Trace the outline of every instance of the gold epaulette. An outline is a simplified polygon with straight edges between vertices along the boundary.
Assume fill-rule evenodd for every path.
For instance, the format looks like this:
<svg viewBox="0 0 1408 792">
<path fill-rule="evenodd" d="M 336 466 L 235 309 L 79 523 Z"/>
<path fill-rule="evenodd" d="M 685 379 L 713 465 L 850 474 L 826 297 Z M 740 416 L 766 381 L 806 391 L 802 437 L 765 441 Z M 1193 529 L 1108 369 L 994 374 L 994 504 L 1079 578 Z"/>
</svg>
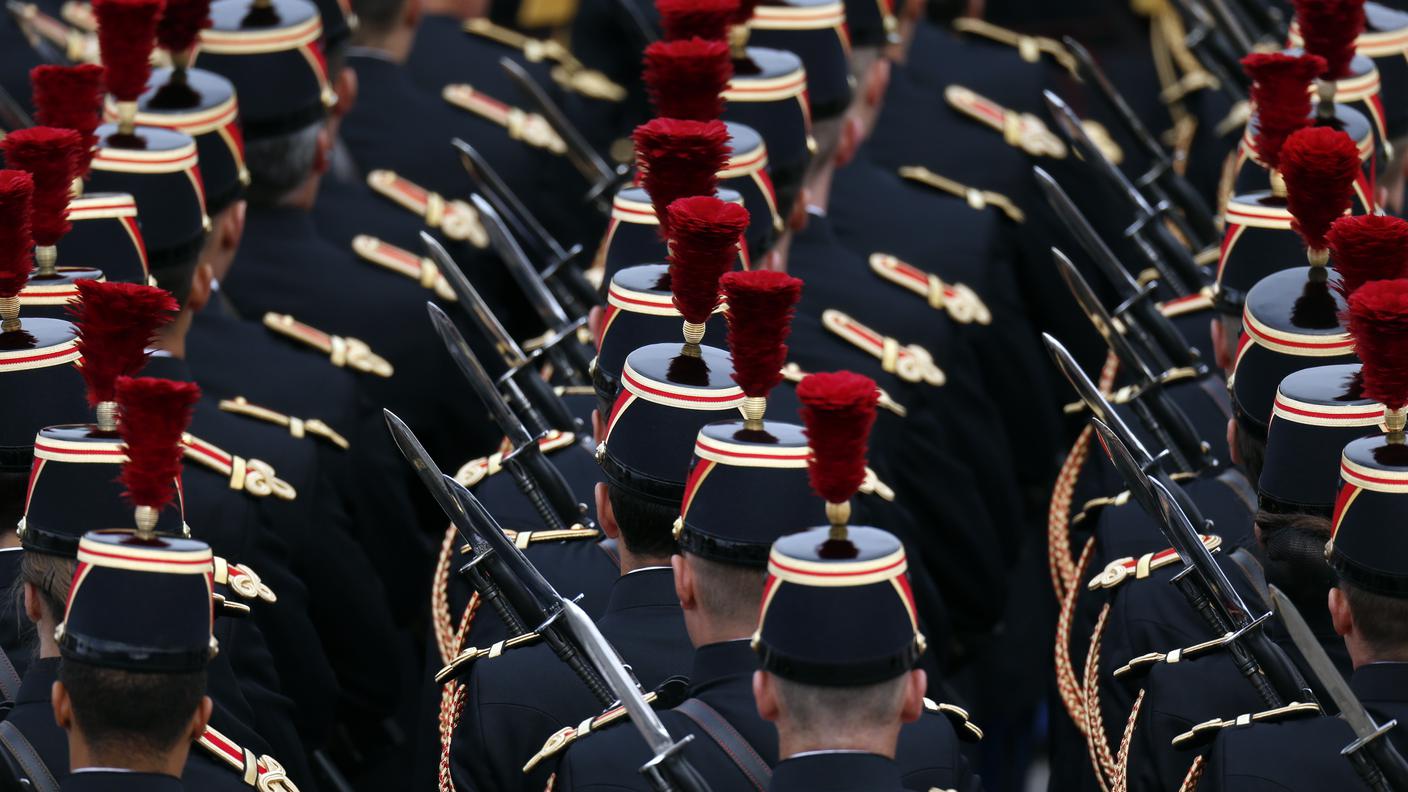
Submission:
<svg viewBox="0 0 1408 792">
<path fill-rule="evenodd" d="M 219 556 L 214 556 L 214 583 L 226 586 L 245 601 L 255 601 L 272 604 L 277 602 L 277 596 L 252 568 L 244 564 L 233 564 Z"/>
<path fill-rule="evenodd" d="M 1020 223 L 1025 222 L 1025 214 L 1008 197 L 996 192 L 970 187 L 936 173 L 923 166 L 901 166 L 898 171 L 901 177 L 960 198 L 964 199 L 971 208 L 980 211 L 990 206 L 997 207 L 1013 222 Z"/>
<path fill-rule="evenodd" d="M 598 71 L 586 68 L 566 47 L 554 40 L 532 38 L 517 31 L 497 25 L 485 18 L 474 18 L 464 21 L 463 29 L 466 33 L 482 37 L 523 53 L 525 59 L 531 62 L 551 61 L 556 64 L 551 70 L 551 77 L 562 87 L 590 98 L 614 102 L 624 101 L 627 91 Z"/>
<path fill-rule="evenodd" d="M 574 541 L 587 539 L 596 540 L 602 535 L 598 529 L 589 529 L 578 525 L 570 528 L 532 531 L 516 531 L 504 528 L 503 533 L 520 549 L 526 549 L 533 544 L 552 541 Z M 467 545 L 460 549 L 462 553 L 467 552 L 471 549 Z"/>
<path fill-rule="evenodd" d="M 594 396 L 596 392 L 594 387 L 590 385 L 558 385 L 553 388 L 554 393 L 559 397 L 566 396 Z"/>
<path fill-rule="evenodd" d="M 959 33 L 970 34 L 1016 48 L 1020 57 L 1028 63 L 1038 63 L 1043 55 L 1049 56 L 1063 68 L 1074 75 L 1077 68 L 1075 59 L 1062 43 L 1052 38 L 1026 35 L 976 18 L 962 17 L 952 23 L 953 29 Z"/>
<path fill-rule="evenodd" d="M 64 53 L 64 58 L 73 63 L 98 63 L 100 59 L 97 36 L 93 33 L 87 33 L 43 12 L 34 3 L 19 3 L 12 6 L 11 13 L 25 35 L 32 39 L 44 39 Z"/>
<path fill-rule="evenodd" d="M 479 659 L 500 657 L 505 651 L 538 643 L 542 638 L 536 633 L 531 632 L 496 642 L 487 648 L 481 649 L 471 647 L 464 649 L 435 675 L 436 684 L 441 684 L 463 674 L 468 666 Z"/>
<path fill-rule="evenodd" d="M 333 365 L 340 368 L 346 368 L 384 378 L 390 378 L 394 372 L 392 364 L 372 351 L 366 343 L 353 337 L 342 337 L 326 333 L 305 323 L 299 322 L 290 315 L 267 311 L 263 317 L 263 323 L 266 328 L 327 354 Z"/>
<path fill-rule="evenodd" d="M 427 227 L 440 230 L 447 238 L 458 241 L 466 241 L 478 249 L 488 248 L 489 239 L 476 210 L 468 203 L 460 199 L 449 200 L 402 177 L 390 170 L 378 169 L 367 174 L 367 183 L 372 190 L 422 218 Z"/>
<path fill-rule="evenodd" d="M 1178 561 L 1179 557 L 1176 549 L 1168 548 L 1158 552 L 1145 554 L 1137 558 L 1125 557 L 1109 562 L 1101 573 L 1092 578 L 1087 585 L 1088 590 L 1110 589 L 1115 588 L 1128 579 L 1141 580 L 1147 578 L 1151 572 Z M 1211 552 L 1220 548 L 1222 541 L 1218 535 L 1201 535 L 1201 539 L 1204 546 Z"/>
<path fill-rule="evenodd" d="M 1159 310 L 1165 317 L 1175 318 L 1210 309 L 1214 306 L 1211 286 L 1199 291 L 1199 292 L 1159 303 Z"/>
<path fill-rule="evenodd" d="M 961 283 L 947 283 L 934 274 L 919 269 L 890 254 L 874 253 L 868 258 L 871 271 L 885 280 L 924 298 L 932 309 L 944 311 L 955 321 L 962 324 L 975 323 L 986 325 L 991 323 L 992 317 L 988 308 L 972 289 Z"/>
<path fill-rule="evenodd" d="M 434 291 L 437 296 L 446 301 L 457 301 L 457 297 L 434 261 L 369 235 L 359 234 L 352 239 L 352 249 L 361 258 L 419 283 L 423 288 Z"/>
<path fill-rule="evenodd" d="M 950 84 L 944 90 L 945 99 L 953 108 L 1002 134 L 1005 142 L 1033 156 L 1063 159 L 1068 155 L 1066 144 L 1048 128 L 1040 118 L 1030 113 L 1011 110 L 994 101 L 960 85 Z"/>
<path fill-rule="evenodd" d="M 890 412 L 898 417 L 903 418 L 907 416 L 907 408 L 892 398 L 885 389 L 877 386 L 879 397 L 877 406 Z M 798 364 L 790 362 L 784 366 L 782 372 L 784 379 L 795 385 L 810 374 L 801 368 Z"/>
<path fill-rule="evenodd" d="M 91 3 L 78 0 L 67 0 L 61 6 L 60 15 L 63 20 L 77 29 L 90 33 L 97 33 L 98 25 Z"/>
<path fill-rule="evenodd" d="M 488 456 L 471 460 L 459 468 L 454 478 L 465 488 L 472 488 L 486 478 L 501 472 L 504 453 L 496 452 Z M 539 449 L 544 453 L 549 454 L 572 445 L 576 440 L 575 433 L 550 430 L 538 439 Z"/>
<path fill-rule="evenodd" d="M 294 500 L 297 496 L 297 489 L 278 477 L 274 468 L 266 462 L 254 458 L 246 459 L 238 455 L 230 453 L 189 433 L 184 433 L 182 437 L 184 449 L 184 457 L 228 477 L 228 486 L 233 490 L 245 492 L 255 497 L 263 498 L 271 495 L 282 500 Z"/>
<path fill-rule="evenodd" d="M 1191 367 L 1181 367 L 1168 370 L 1161 375 L 1159 379 L 1161 386 L 1196 378 L 1202 375 L 1199 371 Z M 1108 394 L 1106 398 L 1111 405 L 1122 405 L 1130 403 L 1141 393 L 1141 389 L 1133 385 L 1126 385 Z M 1079 414 L 1087 409 L 1084 402 L 1079 400 L 1063 405 L 1063 413 L 1068 414 Z M 1114 319 L 1116 331 L 1123 335 L 1123 324 L 1116 316 Z"/>
<path fill-rule="evenodd" d="M 925 710 L 946 716 L 952 724 L 959 739 L 965 742 L 975 743 L 982 740 L 984 736 L 982 729 L 972 722 L 967 710 L 956 705 L 936 702 L 926 696 L 923 700 Z"/>
<path fill-rule="evenodd" d="M 484 93 L 465 83 L 445 85 L 442 91 L 442 98 L 448 103 L 503 127 L 511 138 L 558 155 L 565 155 L 567 150 L 565 143 L 545 118 L 536 113 L 522 110 Z"/>
<path fill-rule="evenodd" d="M 347 439 L 320 419 L 303 419 L 286 415 L 250 402 L 243 396 L 237 396 L 233 399 L 221 400 L 218 406 L 222 411 L 274 424 L 288 429 L 291 436 L 297 439 L 302 439 L 309 436 L 321 437 L 344 451 L 351 447 Z"/>
<path fill-rule="evenodd" d="M 823 326 L 832 333 L 880 360 L 883 370 L 911 383 L 922 383 L 937 387 L 946 384 L 946 375 L 933 359 L 929 351 L 920 346 L 912 344 L 904 345 L 895 339 L 881 334 L 841 311 L 834 309 L 825 309 L 822 315 Z"/>
<path fill-rule="evenodd" d="M 1174 737 L 1172 743 L 1173 748 L 1184 750 L 1202 747 L 1212 742 L 1222 730 L 1249 726 L 1254 724 L 1283 722 L 1318 716 L 1323 714 L 1321 707 L 1314 702 L 1293 702 L 1284 706 L 1256 713 L 1248 713 L 1226 720 L 1215 718 L 1196 725 L 1191 729 Z"/>
<path fill-rule="evenodd" d="M 297 786 L 289 779 L 283 766 L 271 756 L 265 755 L 256 756 L 252 751 L 237 744 L 212 727 L 207 726 L 204 732 L 195 741 L 201 748 L 240 774 L 244 783 L 262 792 L 298 792 Z"/>
<path fill-rule="evenodd" d="M 628 717 L 624 707 L 616 706 L 582 722 L 576 726 L 565 727 L 552 734 L 543 745 L 523 767 L 523 773 L 529 773 L 543 761 L 559 754 L 575 741 L 593 732 L 621 721 Z M 644 694 L 645 702 L 653 704 L 658 698 L 658 694 L 652 691 Z"/>
</svg>

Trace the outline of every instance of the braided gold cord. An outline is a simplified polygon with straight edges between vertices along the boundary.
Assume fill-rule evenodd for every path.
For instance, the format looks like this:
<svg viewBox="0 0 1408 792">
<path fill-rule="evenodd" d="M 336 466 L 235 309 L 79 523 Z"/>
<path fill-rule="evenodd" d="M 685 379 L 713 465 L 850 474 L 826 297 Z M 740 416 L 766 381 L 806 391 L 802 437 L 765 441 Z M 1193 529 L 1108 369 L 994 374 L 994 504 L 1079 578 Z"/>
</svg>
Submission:
<svg viewBox="0 0 1408 792">
<path fill-rule="evenodd" d="M 1080 587 L 1071 585 L 1066 591 L 1058 618 L 1054 660 L 1059 694 L 1068 714 L 1079 731 L 1085 735 L 1085 699 L 1070 656 L 1070 631 Z M 1083 575 L 1093 555 L 1095 541 L 1092 536 L 1087 541 L 1079 559 L 1074 566 L 1076 576 Z"/>
<path fill-rule="evenodd" d="M 1070 535 L 1071 503 L 1079 476 L 1089 453 L 1093 429 L 1088 424 L 1078 437 L 1063 463 L 1056 479 L 1048 512 L 1048 550 L 1050 571 L 1056 598 L 1062 601 L 1068 588 L 1081 586 L 1072 556 Z M 1111 351 L 1104 362 L 1097 386 L 1102 393 L 1108 393 L 1118 370 L 1118 360 Z"/>
<path fill-rule="evenodd" d="M 465 693 L 465 685 L 457 680 L 452 680 L 443 687 L 439 719 L 439 732 L 441 747 L 438 770 L 438 780 L 439 792 L 454 792 L 454 786 L 450 768 L 450 762 L 453 731 L 459 721 L 462 711 Z M 466 608 L 457 631 L 453 638 L 452 657 L 459 653 L 481 602 L 477 591 L 471 598 Z"/>
<path fill-rule="evenodd" d="M 452 523 L 447 529 L 438 558 L 432 582 L 431 607 L 433 631 L 442 666 L 449 664 L 458 652 L 448 597 L 448 584 L 451 562 L 454 556 L 456 540 L 459 534 Z"/>
<path fill-rule="evenodd" d="M 1106 602 L 1099 615 L 1091 639 L 1084 674 L 1084 711 L 1086 722 L 1086 736 L 1097 780 L 1103 792 L 1110 792 L 1110 781 L 1117 775 L 1117 765 L 1108 745 L 1099 698 L 1099 659 L 1102 635 L 1111 606 Z"/>
<path fill-rule="evenodd" d="M 1194 792 L 1197 788 L 1202 774 L 1205 768 L 1205 758 L 1201 755 L 1195 758 L 1190 768 L 1188 773 L 1179 789 L 1179 792 Z"/>
<path fill-rule="evenodd" d="M 1127 792 L 1128 786 L 1128 762 L 1130 749 L 1137 719 L 1146 691 L 1141 688 L 1134 702 L 1122 736 L 1118 753 L 1116 775 L 1112 785 L 1112 792 Z"/>
</svg>

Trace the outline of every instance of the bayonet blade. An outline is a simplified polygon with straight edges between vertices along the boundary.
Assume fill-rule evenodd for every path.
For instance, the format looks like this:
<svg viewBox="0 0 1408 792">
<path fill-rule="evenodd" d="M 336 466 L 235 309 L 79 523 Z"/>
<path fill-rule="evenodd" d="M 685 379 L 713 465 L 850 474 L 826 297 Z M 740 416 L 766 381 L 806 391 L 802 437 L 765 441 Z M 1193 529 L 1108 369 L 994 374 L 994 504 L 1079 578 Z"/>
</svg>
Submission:
<svg viewBox="0 0 1408 792">
<path fill-rule="evenodd" d="M 569 159 L 590 184 L 596 185 L 613 182 L 619 176 L 592 147 L 581 133 L 543 89 L 519 64 L 508 58 L 500 58 L 500 65 L 515 84 L 560 137 L 566 146 Z"/>
<path fill-rule="evenodd" d="M 437 504 L 457 528 L 463 540 L 472 546 L 476 554 L 486 548 L 483 539 L 469 526 L 467 514 L 456 497 L 444 482 L 444 475 L 409 427 L 391 410 L 383 409 L 384 418 L 395 443 L 403 456 L 412 467 L 418 478 L 430 492 Z"/>
<path fill-rule="evenodd" d="M 427 303 L 427 309 L 436 331 L 456 365 L 469 382 L 480 400 L 489 411 L 494 422 L 505 435 L 513 450 L 521 449 L 535 442 L 531 434 L 503 400 L 492 377 L 486 371 L 452 321 L 435 303 Z"/>
<path fill-rule="evenodd" d="M 1060 185 L 1050 174 L 1040 167 L 1034 167 L 1033 172 L 1038 184 L 1050 205 L 1081 246 L 1101 270 L 1124 301 L 1138 294 L 1140 286 L 1120 263 L 1117 257 Z"/>
<path fill-rule="evenodd" d="M 507 331 L 447 251 L 427 231 L 420 231 L 421 241 L 447 281 L 459 302 L 468 312 L 480 329 L 502 355 L 509 368 L 516 369 L 529 363 L 529 357 Z"/>
<path fill-rule="evenodd" d="M 1043 341 L 1056 364 L 1093 416 L 1112 428 L 1137 456 L 1141 467 L 1152 462 L 1154 458 L 1085 373 L 1066 348 L 1050 334 L 1043 333 Z"/>
<path fill-rule="evenodd" d="M 1290 637 L 1324 690 L 1337 707 L 1342 717 L 1360 739 L 1372 738 L 1380 729 L 1371 717 L 1334 664 L 1299 611 L 1283 592 L 1272 585 L 1268 589 L 1273 608 L 1282 621 Z"/>
<path fill-rule="evenodd" d="M 1083 311 L 1120 361 L 1121 366 L 1135 376 L 1137 387 L 1144 388 L 1156 383 L 1155 376 L 1125 336 L 1120 323 L 1108 313 L 1089 285 L 1068 257 L 1056 247 L 1051 249 L 1060 274 Z"/>
<path fill-rule="evenodd" d="M 1143 217 L 1154 217 L 1155 211 L 1135 186 L 1105 155 L 1103 151 L 1090 139 L 1080 119 L 1068 105 L 1052 91 L 1046 89 L 1043 94 L 1050 113 L 1067 136 L 1082 152 L 1084 161 L 1091 165 L 1130 199 Z"/>
<path fill-rule="evenodd" d="M 543 281 L 540 275 L 493 207 L 481 196 L 476 194 L 470 196 L 494 247 L 547 328 L 554 333 L 562 333 L 572 322 Z"/>
<path fill-rule="evenodd" d="M 453 138 L 452 143 L 459 153 L 462 164 L 473 180 L 482 188 L 480 192 L 495 208 L 506 222 L 511 222 L 523 232 L 523 236 L 533 239 L 542 248 L 542 252 L 558 261 L 568 258 L 569 254 L 538 221 L 501 177 L 473 146 L 460 138 Z"/>
<path fill-rule="evenodd" d="M 625 710 L 653 753 L 658 756 L 672 748 L 674 741 L 656 713 L 645 700 L 635 680 L 624 666 L 619 656 L 587 614 L 573 602 L 564 600 L 566 624 Z"/>
<path fill-rule="evenodd" d="M 1166 165 L 1169 161 L 1168 154 L 1144 125 L 1087 50 L 1071 36 L 1066 36 L 1061 40 L 1075 60 L 1079 76 L 1095 86 L 1100 93 L 1112 107 L 1131 135 L 1155 162 Z"/>
</svg>

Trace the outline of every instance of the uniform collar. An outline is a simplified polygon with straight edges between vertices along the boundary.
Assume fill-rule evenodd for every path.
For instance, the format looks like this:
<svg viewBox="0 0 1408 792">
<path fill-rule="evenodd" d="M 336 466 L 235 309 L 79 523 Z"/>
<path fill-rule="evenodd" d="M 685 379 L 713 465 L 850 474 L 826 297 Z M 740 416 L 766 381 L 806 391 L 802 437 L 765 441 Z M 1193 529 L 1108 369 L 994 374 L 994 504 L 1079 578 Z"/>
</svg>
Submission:
<svg viewBox="0 0 1408 792">
<path fill-rule="evenodd" d="M 701 688 L 741 676 L 751 679 L 751 675 L 758 669 L 758 658 L 747 638 L 704 645 L 697 648 L 694 655 L 690 677 L 692 691 L 697 693 Z"/>
<path fill-rule="evenodd" d="M 57 678 L 60 657 L 52 658 L 37 658 L 32 661 L 26 670 L 16 694 L 15 704 L 40 703 L 48 704 L 51 700 L 51 689 Z"/>
<path fill-rule="evenodd" d="M 639 607 L 678 606 L 678 600 L 674 586 L 673 573 L 671 567 L 651 567 L 640 569 L 619 577 L 612 585 L 604 613 L 611 613 Z"/>
<path fill-rule="evenodd" d="M 181 780 L 173 776 L 162 774 L 129 772 L 119 770 L 95 769 L 90 772 L 75 771 L 64 778 L 60 788 L 63 792 L 111 792 L 115 790 L 141 790 L 141 792 L 182 792 L 183 788 Z"/>
<path fill-rule="evenodd" d="M 1351 687 L 1358 697 L 1366 703 L 1375 701 L 1384 702 L 1401 702 L 1408 701 L 1408 662 L 1379 662 L 1365 665 L 1355 670 L 1351 678 Z"/>
<path fill-rule="evenodd" d="M 886 792 L 903 789 L 900 770 L 895 762 L 885 757 L 871 753 L 839 752 L 813 752 L 786 759 L 774 768 L 771 789 L 786 790 L 808 790 L 812 792 L 854 792 L 859 789 L 868 792 Z"/>
<path fill-rule="evenodd" d="M 141 373 L 143 376 L 154 377 L 182 382 L 194 382 L 194 377 L 185 360 L 175 358 L 168 355 L 149 357 L 146 364 Z"/>
<path fill-rule="evenodd" d="M 291 206 L 249 206 L 247 210 L 247 229 L 245 238 L 249 239 L 249 229 L 254 229 L 256 233 L 270 240 L 285 243 L 292 238 L 317 237 L 317 232 L 310 212 Z"/>
</svg>

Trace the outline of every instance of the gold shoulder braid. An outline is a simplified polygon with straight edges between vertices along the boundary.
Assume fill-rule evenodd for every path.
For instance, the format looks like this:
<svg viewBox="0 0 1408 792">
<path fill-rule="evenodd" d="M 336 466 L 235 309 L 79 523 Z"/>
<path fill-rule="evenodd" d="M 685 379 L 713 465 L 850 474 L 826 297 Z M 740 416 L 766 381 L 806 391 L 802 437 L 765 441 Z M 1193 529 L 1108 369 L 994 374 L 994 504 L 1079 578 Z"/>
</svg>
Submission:
<svg viewBox="0 0 1408 792">
<path fill-rule="evenodd" d="M 1323 714 L 1319 705 L 1312 702 L 1293 702 L 1284 706 L 1256 713 L 1248 713 L 1226 720 L 1215 718 L 1196 725 L 1192 729 L 1176 736 L 1172 742 L 1173 747 L 1180 750 L 1201 747 L 1210 744 L 1220 731 L 1225 729 L 1240 728 L 1257 723 L 1274 723 L 1319 716 Z"/>
<path fill-rule="evenodd" d="M 923 700 L 924 708 L 928 711 L 943 715 L 949 719 L 952 724 L 959 739 L 965 742 L 977 742 L 982 740 L 984 736 L 982 729 L 972 722 L 967 710 L 956 705 L 936 702 L 926 696 Z"/>
<path fill-rule="evenodd" d="M 349 450 L 350 444 L 346 438 L 318 418 L 302 419 L 282 414 L 264 407 L 251 403 L 243 396 L 238 396 L 233 399 L 220 400 L 219 408 L 223 411 L 263 421 L 287 428 L 291 436 L 297 439 L 302 439 L 309 436 L 321 437 L 343 450 Z"/>
<path fill-rule="evenodd" d="M 586 68 L 567 48 L 554 40 L 533 38 L 516 31 L 497 25 L 485 18 L 472 18 L 464 22 L 463 29 L 466 33 L 482 37 L 519 51 L 531 62 L 551 61 L 556 64 L 551 70 L 551 76 L 560 86 L 589 98 L 620 103 L 626 98 L 627 91 L 598 71 Z"/>
<path fill-rule="evenodd" d="M 1104 714 L 1101 704 L 1099 667 L 1104 631 L 1111 606 L 1106 601 L 1098 615 L 1089 644 L 1084 675 L 1084 711 L 1086 722 L 1084 730 L 1092 764 L 1102 789 L 1109 789 L 1109 780 L 1116 776 L 1116 761 L 1110 749 L 1104 723 Z"/>
<path fill-rule="evenodd" d="M 245 600 L 258 601 L 270 604 L 277 602 L 277 596 L 252 568 L 244 564 L 232 564 L 222 557 L 214 556 L 214 580 L 216 584 L 224 585 Z"/>
<path fill-rule="evenodd" d="M 947 283 L 934 274 L 923 271 L 890 254 L 873 252 L 868 259 L 871 271 L 885 280 L 923 297 L 931 308 L 946 312 L 953 321 L 963 324 L 974 323 L 988 325 L 993 320 L 989 309 L 972 289 L 961 283 Z"/>
<path fill-rule="evenodd" d="M 499 641 L 484 649 L 469 647 L 459 653 L 435 675 L 435 683 L 441 684 L 463 673 L 466 667 L 479 659 L 500 657 L 507 650 L 535 644 L 541 640 L 540 634 L 532 632 Z"/>
<path fill-rule="evenodd" d="M 186 432 L 183 436 L 184 457 L 228 477 L 228 484 L 231 489 L 245 492 L 257 498 L 272 496 L 282 500 L 294 500 L 298 493 L 293 486 L 278 478 L 275 469 L 266 462 L 255 458 L 247 459 L 227 452 L 220 448 Z"/>
<path fill-rule="evenodd" d="M 373 352 L 365 342 L 355 338 L 332 335 L 294 319 L 291 315 L 268 312 L 263 315 L 263 323 L 266 328 L 327 354 L 333 365 L 340 368 L 344 367 L 387 379 L 393 375 L 394 369 L 391 363 Z"/>
<path fill-rule="evenodd" d="M 72 63 L 98 63 L 100 59 L 97 36 L 93 33 L 87 33 L 45 13 L 32 3 L 18 3 L 11 6 L 10 12 L 26 37 L 32 41 L 43 39 L 62 51 L 66 60 Z"/>
<path fill-rule="evenodd" d="M 244 783 L 262 792 L 298 792 L 298 788 L 287 776 L 284 767 L 272 757 L 266 755 L 256 756 L 252 751 L 237 744 L 212 727 L 207 726 L 205 730 L 195 742 L 208 753 L 240 774 Z"/>
<path fill-rule="evenodd" d="M 389 170 L 380 169 L 371 171 L 367 176 L 367 184 L 377 193 L 421 217 L 427 227 L 440 230 L 446 237 L 458 241 L 465 241 L 479 249 L 487 249 L 490 240 L 473 206 L 459 199 L 449 200 L 410 181 Z"/>
<path fill-rule="evenodd" d="M 628 717 L 623 706 L 616 706 L 583 721 L 577 725 L 565 727 L 552 734 L 543 745 L 523 767 L 523 773 L 529 773 L 542 762 L 559 754 L 575 741 L 591 733 L 624 720 Z M 652 704 L 658 700 L 658 692 L 652 691 L 644 694 L 645 702 Z"/>
<path fill-rule="evenodd" d="M 1030 36 L 972 17 L 961 17 L 952 23 L 953 29 L 960 33 L 976 35 L 1017 49 L 1019 56 L 1026 62 L 1036 64 L 1044 54 L 1050 57 L 1064 69 L 1075 76 L 1077 65 L 1074 58 L 1061 42 L 1044 36 Z"/>
<path fill-rule="evenodd" d="M 360 258 L 418 282 L 424 288 L 434 291 L 437 296 L 446 301 L 457 301 L 456 295 L 435 263 L 430 258 L 421 256 L 370 235 L 360 234 L 352 239 L 352 248 Z"/>
<path fill-rule="evenodd" d="M 542 115 L 511 106 L 464 83 L 446 85 L 442 90 L 442 97 L 446 102 L 503 127 L 511 138 L 558 155 L 566 155 L 566 144 Z"/>
<path fill-rule="evenodd" d="M 1025 214 L 1009 198 L 999 193 L 970 187 L 933 172 L 925 166 L 901 166 L 897 172 L 903 178 L 955 196 L 964 199 L 972 209 L 980 211 L 990 206 L 997 207 L 1013 222 L 1020 223 L 1025 222 Z"/>
<path fill-rule="evenodd" d="M 910 383 L 923 383 L 936 387 L 946 384 L 946 374 L 937 366 L 928 350 L 915 344 L 903 345 L 895 339 L 879 333 L 839 310 L 827 309 L 822 314 L 823 325 L 831 332 L 880 360 L 884 371 L 894 374 Z"/>
<path fill-rule="evenodd" d="M 502 471 L 503 452 L 496 452 L 486 457 L 482 457 L 468 461 L 455 473 L 455 479 L 465 488 L 472 488 L 485 479 Z M 571 445 L 576 441 L 575 433 L 550 430 L 538 439 L 539 450 L 548 455 Z"/>
<path fill-rule="evenodd" d="M 1012 110 L 965 87 L 951 83 L 944 90 L 945 101 L 958 111 L 1001 133 L 1005 142 L 1033 156 L 1064 159 L 1068 152 L 1065 143 L 1048 128 L 1042 120 L 1033 114 Z"/>
<path fill-rule="evenodd" d="M 507 529 L 503 530 L 504 535 L 520 549 L 525 550 L 533 544 L 552 541 L 574 541 L 588 539 L 595 540 L 601 536 L 601 531 L 597 529 L 589 529 L 578 524 L 569 528 L 532 531 L 516 531 Z M 463 545 L 460 550 L 461 555 L 472 551 L 469 545 Z"/>
<path fill-rule="evenodd" d="M 1147 578 L 1152 571 L 1171 564 L 1179 560 L 1177 549 L 1169 548 L 1155 553 L 1147 553 L 1138 558 L 1126 557 L 1111 561 L 1100 574 L 1091 579 L 1086 587 L 1090 590 L 1113 589 L 1128 579 L 1141 580 Z M 1223 543 L 1218 535 L 1201 535 L 1201 539 L 1205 547 L 1211 552 L 1216 551 Z"/>
</svg>

